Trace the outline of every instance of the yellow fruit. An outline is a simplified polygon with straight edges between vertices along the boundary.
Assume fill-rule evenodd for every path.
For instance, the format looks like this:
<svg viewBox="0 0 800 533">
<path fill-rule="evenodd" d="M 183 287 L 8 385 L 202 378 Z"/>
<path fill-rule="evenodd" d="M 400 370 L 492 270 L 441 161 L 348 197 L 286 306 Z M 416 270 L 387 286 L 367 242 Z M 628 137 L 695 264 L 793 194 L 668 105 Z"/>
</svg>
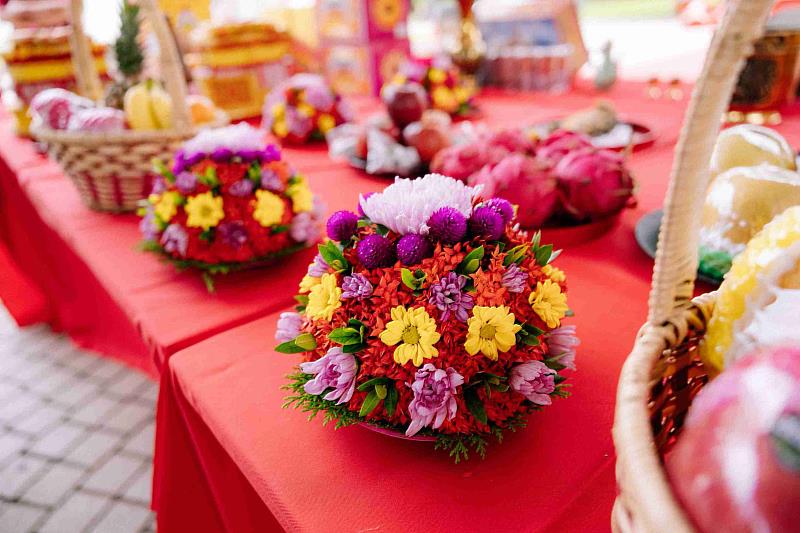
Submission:
<svg viewBox="0 0 800 533">
<path fill-rule="evenodd" d="M 132 86 L 126 91 L 124 99 L 124 110 L 131 129 L 138 130 L 152 130 L 167 129 L 172 127 L 172 103 L 169 96 L 160 85 L 150 80 Z"/>
<path fill-rule="evenodd" d="M 196 125 L 212 122 L 216 119 L 216 109 L 211 100 L 204 96 L 198 95 L 189 95 L 187 98 L 187 102 L 189 107 L 192 123 Z"/>
<path fill-rule="evenodd" d="M 720 371 L 743 353 L 742 346 L 760 339 L 784 337 L 788 333 L 798 334 L 798 328 L 778 325 L 778 321 L 796 323 L 797 317 L 783 311 L 768 321 L 758 316 L 760 311 L 777 303 L 782 303 L 778 308 L 787 309 L 787 302 L 796 301 L 800 284 L 800 205 L 788 209 L 763 228 L 750 242 L 743 253 L 734 260 L 730 271 L 719 289 L 715 307 L 704 338 L 700 346 L 700 356 L 711 372 Z M 774 331 L 752 331 L 754 325 Z"/>
<path fill-rule="evenodd" d="M 776 216 L 788 208 L 800 204 L 800 173 L 767 164 L 751 167 L 739 167 L 728 170 L 716 178 L 709 188 L 703 210 L 700 244 L 708 250 L 725 251 L 733 257 L 742 252 L 751 238 Z"/>
<path fill-rule="evenodd" d="M 791 170 L 796 170 L 796 154 L 785 138 L 775 131 L 766 127 L 747 124 L 743 124 L 722 131 L 717 140 L 711 159 L 711 175 L 715 176 L 729 169 L 736 167 L 748 167 L 766 163 Z"/>
</svg>

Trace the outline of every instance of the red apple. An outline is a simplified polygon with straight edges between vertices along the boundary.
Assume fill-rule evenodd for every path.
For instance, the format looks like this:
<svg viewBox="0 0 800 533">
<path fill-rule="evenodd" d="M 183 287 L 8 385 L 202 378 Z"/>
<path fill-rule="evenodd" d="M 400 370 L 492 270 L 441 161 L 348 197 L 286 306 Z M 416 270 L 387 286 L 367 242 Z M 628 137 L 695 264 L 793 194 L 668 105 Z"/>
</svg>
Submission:
<svg viewBox="0 0 800 533">
<path fill-rule="evenodd" d="M 386 86 L 382 93 L 382 97 L 392 121 L 401 129 L 409 124 L 420 120 L 424 111 L 428 107 L 427 96 L 423 87 L 417 83 L 410 82 L 402 84 L 394 84 Z"/>
<path fill-rule="evenodd" d="M 429 164 L 438 152 L 450 145 L 450 138 L 446 129 L 436 126 L 426 125 L 418 121 L 407 125 L 403 131 L 403 138 L 406 145 L 413 147 L 418 151 L 420 158 L 424 163 Z"/>
</svg>

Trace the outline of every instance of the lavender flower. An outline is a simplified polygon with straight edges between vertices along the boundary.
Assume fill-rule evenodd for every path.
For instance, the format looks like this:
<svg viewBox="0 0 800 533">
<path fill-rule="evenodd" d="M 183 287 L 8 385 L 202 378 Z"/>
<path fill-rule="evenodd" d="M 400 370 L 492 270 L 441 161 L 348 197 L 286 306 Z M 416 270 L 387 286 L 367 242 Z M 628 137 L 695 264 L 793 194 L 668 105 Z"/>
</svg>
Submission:
<svg viewBox="0 0 800 533">
<path fill-rule="evenodd" d="M 435 211 L 442 207 L 451 207 L 467 218 L 472 212 L 473 199 L 481 189 L 466 186 L 462 182 L 437 174 L 429 174 L 421 178 L 413 180 L 397 178 L 393 184 L 385 188 L 383 192 L 374 194 L 367 198 L 362 197 L 360 201 L 361 207 L 368 218 L 374 222 L 385 226 L 399 235 L 414 233 L 424 235 L 428 233 L 427 221 Z"/>
<path fill-rule="evenodd" d="M 275 192 L 280 192 L 284 190 L 284 185 L 277 173 L 271 169 L 265 167 L 261 172 L 261 180 L 260 182 L 261 188 Z"/>
<path fill-rule="evenodd" d="M 395 252 L 394 247 L 391 241 L 385 237 L 374 234 L 366 237 L 357 244 L 356 251 L 358 258 L 365 267 L 369 269 L 387 267 L 392 265 L 395 260 Z"/>
<path fill-rule="evenodd" d="M 188 244 L 188 236 L 184 229 L 178 224 L 172 223 L 164 231 L 161 237 L 161 243 L 163 246 L 165 251 L 169 253 L 177 253 L 182 256 L 186 255 Z"/>
<path fill-rule="evenodd" d="M 176 188 L 183 194 L 190 194 L 195 191 L 197 183 L 197 176 L 192 173 L 187 171 L 183 171 L 176 175 L 175 182 Z"/>
<path fill-rule="evenodd" d="M 504 228 L 503 217 L 493 208 L 487 206 L 483 206 L 475 209 L 469 221 L 469 229 L 473 235 L 479 236 L 491 241 L 498 240 L 502 236 Z"/>
<path fill-rule="evenodd" d="M 457 405 L 455 397 L 457 387 L 464 383 L 464 377 L 451 367 L 445 370 L 436 368 L 433 364 L 428 363 L 416 371 L 414 383 L 410 385 L 414 396 L 408 407 L 411 422 L 406 431 L 406 436 L 413 436 L 424 427 L 439 428 L 446 419 L 450 420 L 455 417 L 457 410 Z"/>
<path fill-rule="evenodd" d="M 342 404 L 347 402 L 351 399 L 355 389 L 357 366 L 355 358 L 352 354 L 343 353 L 341 347 L 334 347 L 329 349 L 325 356 L 315 361 L 300 364 L 301 371 L 307 374 L 314 374 L 315 378 L 304 385 L 305 392 L 314 395 L 319 395 L 332 388 L 322 399 L 330 401 L 338 400 L 336 404 Z"/>
<path fill-rule="evenodd" d="M 222 222 L 217 228 L 217 233 L 223 242 L 232 248 L 237 249 L 241 248 L 248 241 L 248 235 L 244 224 L 240 221 Z"/>
<path fill-rule="evenodd" d="M 160 229 L 156 221 L 152 207 L 148 207 L 146 212 L 139 224 L 139 228 L 145 240 L 152 241 L 157 241 Z"/>
<path fill-rule="evenodd" d="M 357 229 L 358 219 L 358 215 L 346 210 L 336 212 L 331 215 L 326 224 L 327 234 L 330 239 L 341 242 L 348 241 L 355 233 Z"/>
<path fill-rule="evenodd" d="M 313 261 L 309 266 L 307 271 L 307 275 L 314 277 L 321 277 L 325 274 L 329 272 L 329 266 L 325 260 L 320 253 L 317 253 Z"/>
<path fill-rule="evenodd" d="M 433 304 L 442 312 L 440 320 L 445 321 L 449 318 L 451 313 L 455 314 L 456 319 L 462 322 L 466 322 L 468 318 L 468 312 L 474 307 L 474 298 L 463 290 L 467 281 L 465 277 L 461 276 L 454 272 L 450 272 L 447 276 L 442 277 L 439 281 L 430 287 L 429 303 Z"/>
<path fill-rule="evenodd" d="M 516 263 L 512 263 L 507 267 L 502 279 L 502 284 L 510 293 L 520 293 L 524 291 L 527 286 L 528 273 L 521 269 L 519 267 Z"/>
<path fill-rule="evenodd" d="M 364 299 L 372 295 L 373 287 L 367 278 L 363 274 L 355 273 L 344 277 L 342 281 L 342 299 Z"/>
<path fill-rule="evenodd" d="M 432 254 L 432 247 L 429 241 L 423 236 L 415 234 L 407 234 L 400 238 L 397 244 L 397 255 L 399 260 L 406 266 L 417 264 Z"/>
<path fill-rule="evenodd" d="M 229 192 L 232 196 L 241 197 L 245 197 L 251 195 L 253 190 L 253 183 L 248 179 L 241 179 L 231 184 L 229 188 Z"/>
<path fill-rule="evenodd" d="M 277 322 L 277 327 L 275 335 L 276 341 L 280 343 L 294 340 L 300 333 L 300 329 L 302 325 L 302 319 L 301 315 L 295 312 L 284 312 L 281 313 Z"/>
<path fill-rule="evenodd" d="M 467 229 L 467 221 L 464 215 L 457 210 L 451 207 L 442 207 L 434 212 L 427 221 L 429 228 L 429 236 L 436 241 L 451 245 L 460 241 L 465 237 Z"/>
<path fill-rule="evenodd" d="M 318 241 L 321 233 L 316 220 L 311 213 L 307 212 L 296 214 L 292 219 L 289 231 L 290 235 L 295 242 L 308 243 L 312 243 Z"/>
<path fill-rule="evenodd" d="M 575 365 L 576 347 L 580 345 L 580 341 L 576 334 L 576 326 L 570 325 L 568 326 L 562 326 L 553 330 L 547 334 L 546 340 L 550 357 L 557 359 L 558 363 L 571 370 L 577 369 Z"/>
<path fill-rule="evenodd" d="M 534 360 L 517 365 L 512 368 L 509 377 L 509 384 L 512 389 L 526 397 L 531 402 L 538 405 L 550 405 L 552 402 L 549 395 L 555 391 L 555 380 L 556 372 L 545 365 L 543 362 Z"/>
</svg>

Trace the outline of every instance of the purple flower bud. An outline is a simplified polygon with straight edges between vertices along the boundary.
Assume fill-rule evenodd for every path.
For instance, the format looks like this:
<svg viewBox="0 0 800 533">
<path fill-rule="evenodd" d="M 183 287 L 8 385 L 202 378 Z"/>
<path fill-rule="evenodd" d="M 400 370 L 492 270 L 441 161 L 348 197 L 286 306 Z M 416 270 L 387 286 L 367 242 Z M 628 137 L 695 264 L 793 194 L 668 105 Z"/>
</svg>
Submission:
<svg viewBox="0 0 800 533">
<path fill-rule="evenodd" d="M 277 326 L 275 335 L 276 341 L 281 343 L 293 340 L 299 335 L 302 324 L 302 316 L 295 312 L 284 312 L 281 313 L 277 322 Z"/>
<path fill-rule="evenodd" d="M 467 219 L 457 209 L 450 207 L 442 207 L 434 212 L 426 223 L 429 227 L 429 237 L 444 244 L 454 244 L 462 240 L 466 234 L 467 228 Z"/>
<path fill-rule="evenodd" d="M 343 210 L 335 212 L 331 215 L 327 222 L 326 228 L 328 237 L 335 241 L 344 242 L 349 240 L 355 233 L 357 229 L 358 220 L 358 216 L 350 211 Z"/>
<path fill-rule="evenodd" d="M 473 235 L 482 237 L 491 241 L 499 240 L 503 233 L 505 225 L 502 216 L 492 208 L 487 206 L 483 206 L 475 209 L 469 221 L 469 229 Z"/>
<path fill-rule="evenodd" d="M 395 261 L 395 252 L 394 247 L 391 241 L 385 237 L 374 234 L 366 237 L 358 243 L 356 250 L 358 259 L 368 269 L 387 267 L 391 266 Z"/>
<path fill-rule="evenodd" d="M 408 234 L 401 237 L 397 243 L 397 256 L 402 263 L 407 266 L 417 264 L 427 257 L 431 255 L 432 251 L 432 247 L 429 241 L 423 236 L 415 234 Z"/>
<path fill-rule="evenodd" d="M 216 162 L 220 163 L 229 161 L 233 157 L 233 153 L 230 149 L 222 147 L 224 148 L 218 148 L 213 151 L 211 155 L 211 159 Z"/>
<path fill-rule="evenodd" d="M 502 216 L 504 224 L 508 224 L 512 221 L 514 214 L 514 209 L 512 204 L 506 199 L 494 197 L 487 201 L 485 205 L 488 207 L 492 208 Z"/>
</svg>

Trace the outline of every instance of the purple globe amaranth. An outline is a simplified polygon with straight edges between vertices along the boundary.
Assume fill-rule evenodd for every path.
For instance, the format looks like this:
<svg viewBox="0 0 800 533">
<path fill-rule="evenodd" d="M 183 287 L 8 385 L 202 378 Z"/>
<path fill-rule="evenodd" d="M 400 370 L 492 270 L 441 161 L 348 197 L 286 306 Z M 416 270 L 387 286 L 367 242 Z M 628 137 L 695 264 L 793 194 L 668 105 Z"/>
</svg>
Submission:
<svg viewBox="0 0 800 533">
<path fill-rule="evenodd" d="M 233 151 L 227 148 L 222 147 L 214 150 L 211 154 L 211 159 L 216 162 L 226 162 L 230 160 L 233 156 Z"/>
<path fill-rule="evenodd" d="M 465 237 L 467 230 L 467 221 L 463 214 L 456 209 L 451 207 L 442 207 L 432 213 L 427 222 L 429 229 L 429 237 L 434 240 L 442 243 L 451 245 L 460 241 Z"/>
<path fill-rule="evenodd" d="M 388 238 L 374 234 L 366 237 L 357 244 L 356 251 L 359 261 L 368 269 L 387 267 L 391 266 L 395 261 L 395 251 L 394 246 Z"/>
<path fill-rule="evenodd" d="M 327 222 L 326 227 L 328 237 L 335 241 L 344 242 L 349 240 L 356 232 L 358 225 L 358 217 L 356 214 L 346 210 L 342 210 L 336 212 L 331 215 Z"/>
<path fill-rule="evenodd" d="M 414 234 L 407 234 L 400 238 L 397 243 L 397 256 L 401 263 L 407 266 L 418 264 L 424 259 L 431 256 L 433 248 L 428 239 L 420 235 Z"/>
<path fill-rule="evenodd" d="M 245 150 L 238 151 L 235 155 L 241 158 L 242 161 L 248 163 L 254 161 L 259 160 L 261 156 L 261 150 L 252 150 L 249 149 Z"/>
<path fill-rule="evenodd" d="M 475 209 L 472 214 L 469 221 L 469 228 L 471 233 L 476 236 L 482 237 L 491 241 L 499 240 L 503 234 L 505 226 L 502 216 L 493 208 L 486 206 L 482 206 Z"/>
<path fill-rule="evenodd" d="M 485 205 L 495 210 L 502 216 L 504 224 L 507 224 L 511 222 L 514 216 L 514 207 L 508 200 L 495 197 L 487 201 Z"/>
</svg>

